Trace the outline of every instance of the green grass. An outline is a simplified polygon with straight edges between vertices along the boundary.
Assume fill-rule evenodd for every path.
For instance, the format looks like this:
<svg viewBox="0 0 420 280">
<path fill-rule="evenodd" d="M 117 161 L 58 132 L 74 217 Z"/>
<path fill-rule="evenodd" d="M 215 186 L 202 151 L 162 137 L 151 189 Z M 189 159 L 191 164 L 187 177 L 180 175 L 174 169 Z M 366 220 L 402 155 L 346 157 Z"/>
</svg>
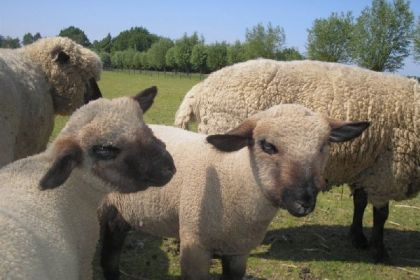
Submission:
<svg viewBox="0 0 420 280">
<path fill-rule="evenodd" d="M 334 187 L 330 192 L 320 194 L 315 212 L 304 218 L 294 218 L 282 209 L 271 224 L 263 244 L 254 250 L 248 260 L 247 275 L 252 279 L 393 279 L 420 279 L 420 197 L 411 200 L 391 203 L 389 219 L 386 224 L 385 241 L 394 265 L 376 265 L 372 263 L 371 252 L 355 250 L 347 239 L 348 227 L 352 217 L 353 206 L 348 187 Z M 133 95 L 141 89 L 154 85 L 158 86 L 159 94 L 155 103 L 145 116 L 146 122 L 155 123 L 172 124 L 175 112 L 184 94 L 199 80 L 196 75 L 191 78 L 144 74 L 129 74 L 125 72 L 104 72 L 99 85 L 105 97 L 115 97 L 125 95 Z M 180 274 L 178 245 L 173 239 L 164 239 L 136 232 L 131 232 L 126 242 L 121 262 L 121 268 L 124 272 L 122 279 L 178 279 Z M 213 278 L 217 280 L 221 272 L 220 260 L 213 260 L 211 268 Z M 365 232 L 369 235 L 372 223 L 372 213 L 370 205 L 365 214 L 365 226 L 369 229 Z M 101 272 L 96 259 L 94 264 L 95 272 L 95 279 L 102 279 Z M 56 124 L 55 134 L 59 131 L 67 118 L 58 118 Z"/>
</svg>

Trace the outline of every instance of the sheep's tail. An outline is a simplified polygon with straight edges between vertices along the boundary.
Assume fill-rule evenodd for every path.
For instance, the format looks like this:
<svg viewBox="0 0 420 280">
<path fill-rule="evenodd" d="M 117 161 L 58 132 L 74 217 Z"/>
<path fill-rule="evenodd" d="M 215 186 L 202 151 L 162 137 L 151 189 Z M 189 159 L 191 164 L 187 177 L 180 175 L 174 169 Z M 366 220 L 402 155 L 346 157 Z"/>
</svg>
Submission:
<svg viewBox="0 0 420 280">
<path fill-rule="evenodd" d="M 201 86 L 201 82 L 194 86 L 184 97 L 175 115 L 175 120 L 174 125 L 183 129 L 189 129 L 189 124 L 194 121 L 200 122 L 200 118 L 198 110 L 199 96 L 199 87 Z"/>
</svg>

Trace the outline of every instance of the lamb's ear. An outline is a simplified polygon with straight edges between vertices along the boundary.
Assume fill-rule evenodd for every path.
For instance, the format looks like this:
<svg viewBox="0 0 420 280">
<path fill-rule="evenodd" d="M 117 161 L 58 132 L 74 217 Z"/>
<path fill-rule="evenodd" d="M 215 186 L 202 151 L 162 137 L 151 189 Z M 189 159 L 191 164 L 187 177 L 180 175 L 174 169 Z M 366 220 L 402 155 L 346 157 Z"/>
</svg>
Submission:
<svg viewBox="0 0 420 280">
<path fill-rule="evenodd" d="M 68 54 L 63 51 L 59 51 L 54 55 L 53 60 L 53 61 L 58 63 L 63 64 L 67 63 L 69 61 L 70 57 Z"/>
<path fill-rule="evenodd" d="M 144 113 L 145 112 L 150 108 L 150 107 L 153 103 L 154 99 L 157 94 L 157 88 L 156 86 L 152 86 L 152 87 L 145 89 L 137 94 L 137 95 L 133 97 L 139 104 Z"/>
<path fill-rule="evenodd" d="M 329 139 L 330 142 L 343 142 L 348 141 L 361 135 L 363 131 L 369 127 L 370 122 L 366 121 L 358 121 L 354 122 L 348 121 L 343 121 L 332 119 L 328 119 L 329 123 L 330 123 L 331 131 Z"/>
<path fill-rule="evenodd" d="M 211 135 L 206 138 L 207 142 L 213 145 L 217 149 L 224 152 L 231 152 L 239 150 L 243 147 L 253 145 L 253 130 L 255 127 L 255 122 L 248 119 L 240 125 L 234 129 L 225 134 L 221 134 Z"/>
<path fill-rule="evenodd" d="M 40 181 L 39 185 L 41 190 L 51 189 L 59 186 L 65 182 L 70 175 L 73 169 L 77 166 L 82 162 L 82 150 L 78 144 L 71 140 L 63 140 L 55 144 L 55 151 L 54 160 L 51 166 L 47 172 Z"/>
</svg>

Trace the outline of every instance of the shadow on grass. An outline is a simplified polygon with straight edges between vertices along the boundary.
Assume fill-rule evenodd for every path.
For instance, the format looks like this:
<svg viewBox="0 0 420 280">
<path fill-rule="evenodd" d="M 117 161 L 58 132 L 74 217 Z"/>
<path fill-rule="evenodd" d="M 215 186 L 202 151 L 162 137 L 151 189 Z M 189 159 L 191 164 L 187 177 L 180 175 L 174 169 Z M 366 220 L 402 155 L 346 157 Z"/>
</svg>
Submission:
<svg viewBox="0 0 420 280">
<path fill-rule="evenodd" d="M 355 262 L 373 263 L 372 252 L 369 250 L 358 250 L 353 247 L 348 237 L 348 232 L 349 228 L 346 226 L 322 225 L 304 225 L 304 226 L 285 228 L 268 231 L 262 244 L 271 245 L 266 253 L 261 253 L 251 254 L 252 256 L 267 259 L 275 259 L 293 261 L 299 262 L 304 261 L 332 261 Z M 410 267 L 416 267 L 420 266 L 420 232 L 416 231 L 389 229 L 385 229 L 384 238 L 385 244 L 390 254 L 391 260 L 391 265 Z M 369 239 L 372 230 L 370 228 L 364 231 L 366 235 Z"/>
<path fill-rule="evenodd" d="M 120 280 L 140 280 L 159 279 L 174 280 L 180 278 L 169 275 L 170 258 L 179 254 L 178 244 L 175 242 L 136 231 L 132 231 L 128 235 L 125 241 L 121 257 L 120 267 L 121 275 Z M 99 264 L 99 259 L 100 243 L 98 247 L 93 265 L 94 267 L 94 279 L 99 280 L 103 280 L 102 271 Z"/>
<path fill-rule="evenodd" d="M 269 249 L 263 253 L 252 253 L 251 256 L 256 258 L 298 262 L 317 261 L 337 261 L 373 264 L 372 253 L 368 250 L 355 250 L 348 238 L 348 226 L 322 225 L 304 225 L 268 231 L 263 242 Z M 179 243 L 172 239 L 165 239 L 138 232 L 130 232 L 125 244 L 121 258 L 121 280 L 133 280 L 159 279 L 172 280 L 179 279 Z M 385 243 L 389 251 L 392 261 L 392 265 L 404 267 L 420 267 L 420 231 L 385 229 Z M 95 274 L 94 279 L 103 279 L 101 270 L 98 264 L 98 253 L 94 265 Z M 211 279 L 219 279 L 220 273 L 212 273 Z M 365 233 L 370 237 L 370 227 Z M 212 261 L 216 266 L 217 261 Z M 264 279 L 262 278 L 250 278 L 254 279 Z"/>
</svg>

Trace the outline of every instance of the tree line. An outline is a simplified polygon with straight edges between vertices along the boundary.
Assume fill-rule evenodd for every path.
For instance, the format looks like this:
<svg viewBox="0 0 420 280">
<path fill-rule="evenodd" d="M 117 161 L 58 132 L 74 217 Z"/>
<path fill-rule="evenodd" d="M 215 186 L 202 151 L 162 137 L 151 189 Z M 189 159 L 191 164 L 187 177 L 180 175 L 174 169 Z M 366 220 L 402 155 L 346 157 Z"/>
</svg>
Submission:
<svg viewBox="0 0 420 280">
<path fill-rule="evenodd" d="M 372 0 L 371 6 L 366 7 L 356 19 L 351 12 L 333 13 L 327 18 L 316 19 L 307 34 L 306 55 L 302 54 L 295 48 L 285 48 L 286 37 L 284 29 L 279 26 L 273 26 L 270 22 L 265 26 L 261 23 L 246 29 L 244 42 L 238 41 L 233 43 L 221 42 L 206 44 L 204 37 L 194 33 L 190 35 L 185 34 L 180 38 L 174 40 L 151 33 L 144 27 L 136 27 L 123 31 L 114 38 L 109 34 L 102 39 L 91 42 L 81 29 L 71 26 L 60 31 L 59 36 L 66 36 L 87 47 L 97 52 L 106 68 L 154 70 L 159 71 L 172 71 L 208 73 L 238 62 L 261 57 L 279 60 L 297 60 L 306 58 L 316 60 L 355 64 L 376 71 L 395 71 L 403 67 L 403 62 L 411 53 L 416 61 L 420 61 L 420 15 L 415 23 L 414 15 L 410 8 L 410 2 L 406 0 L 395 0 L 391 3 L 385 0 Z M 0 47 L 16 48 L 20 46 L 20 40 L 16 38 L 4 37 L 0 36 Z M 23 36 L 22 44 L 27 45 L 42 37 L 39 32 L 34 35 L 28 33 Z"/>
</svg>

